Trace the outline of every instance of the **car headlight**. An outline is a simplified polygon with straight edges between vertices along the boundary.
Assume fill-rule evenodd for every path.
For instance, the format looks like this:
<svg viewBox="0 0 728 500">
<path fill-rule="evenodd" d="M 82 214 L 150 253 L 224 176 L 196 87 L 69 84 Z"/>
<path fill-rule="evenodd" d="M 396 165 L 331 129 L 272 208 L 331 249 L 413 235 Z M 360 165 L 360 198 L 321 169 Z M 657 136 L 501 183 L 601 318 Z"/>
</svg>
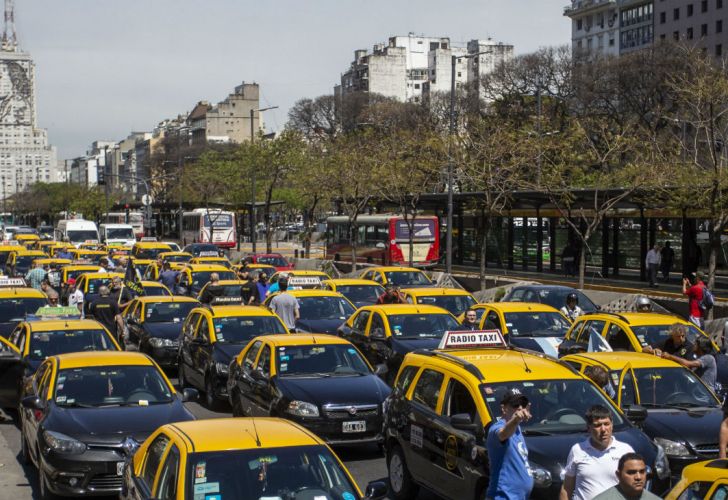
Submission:
<svg viewBox="0 0 728 500">
<path fill-rule="evenodd" d="M 167 347 L 173 347 L 177 344 L 174 340 L 163 338 L 158 338 L 154 337 L 149 339 L 149 343 L 152 347 L 156 348 Z"/>
<path fill-rule="evenodd" d="M 655 461 L 655 467 L 654 465 L 655 472 L 659 479 L 663 480 L 669 478 L 670 474 L 670 468 L 665 451 L 661 445 L 657 443 L 657 455 Z M 656 440 L 667 441 L 669 441 L 661 438 L 656 438 Z"/>
<path fill-rule="evenodd" d="M 82 454 L 86 449 L 86 445 L 82 442 L 60 433 L 46 430 L 43 433 L 44 440 L 50 449 L 58 453 L 69 454 Z"/>
<path fill-rule="evenodd" d="M 669 456 L 683 457 L 687 456 L 691 456 L 691 454 L 687 447 L 683 443 L 666 439 L 658 437 L 654 439 L 654 440 L 657 445 L 663 449 L 663 454 Z"/>
<path fill-rule="evenodd" d="M 216 362 L 215 364 L 216 372 L 221 375 L 227 375 L 229 371 L 229 367 L 227 364 L 220 362 Z"/>
<path fill-rule="evenodd" d="M 532 462 L 530 462 L 529 472 L 533 479 L 536 487 L 546 488 L 552 485 L 552 476 L 550 472 L 544 468 Z"/>
<path fill-rule="evenodd" d="M 317 406 L 311 403 L 306 402 L 302 401 L 292 401 L 287 408 L 287 412 L 291 414 L 296 416 L 307 417 L 319 417 L 319 412 Z"/>
</svg>

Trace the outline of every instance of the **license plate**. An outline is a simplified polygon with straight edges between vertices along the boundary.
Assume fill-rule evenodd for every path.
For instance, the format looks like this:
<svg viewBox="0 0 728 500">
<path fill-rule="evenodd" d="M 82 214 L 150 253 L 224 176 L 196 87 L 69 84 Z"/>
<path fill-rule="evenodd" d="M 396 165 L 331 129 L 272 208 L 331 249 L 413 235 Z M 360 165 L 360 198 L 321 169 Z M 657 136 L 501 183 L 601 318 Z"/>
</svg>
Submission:
<svg viewBox="0 0 728 500">
<path fill-rule="evenodd" d="M 366 432 L 366 421 L 353 421 L 351 422 L 343 422 L 343 426 L 342 431 L 345 433 L 349 433 Z"/>
<path fill-rule="evenodd" d="M 125 462 L 117 462 L 116 465 L 116 472 L 117 476 L 122 476 L 123 474 L 124 466 Z"/>
</svg>

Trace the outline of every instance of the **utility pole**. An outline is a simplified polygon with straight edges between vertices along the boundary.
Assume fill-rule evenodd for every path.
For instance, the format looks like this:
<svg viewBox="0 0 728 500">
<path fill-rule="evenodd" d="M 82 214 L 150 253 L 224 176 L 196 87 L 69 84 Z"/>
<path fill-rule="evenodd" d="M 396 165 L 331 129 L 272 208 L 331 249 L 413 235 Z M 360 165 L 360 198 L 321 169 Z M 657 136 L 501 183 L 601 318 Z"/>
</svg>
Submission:
<svg viewBox="0 0 728 500">
<path fill-rule="evenodd" d="M 256 188 L 256 169 L 252 168 L 252 183 L 251 219 L 250 229 L 251 233 L 252 254 L 257 252 L 257 229 L 256 206 L 257 197 Z M 250 109 L 250 120 L 251 144 L 253 144 L 255 138 L 254 115 L 255 111 L 261 112 L 278 108 L 278 106 L 272 106 L 256 110 L 253 108 Z"/>
</svg>

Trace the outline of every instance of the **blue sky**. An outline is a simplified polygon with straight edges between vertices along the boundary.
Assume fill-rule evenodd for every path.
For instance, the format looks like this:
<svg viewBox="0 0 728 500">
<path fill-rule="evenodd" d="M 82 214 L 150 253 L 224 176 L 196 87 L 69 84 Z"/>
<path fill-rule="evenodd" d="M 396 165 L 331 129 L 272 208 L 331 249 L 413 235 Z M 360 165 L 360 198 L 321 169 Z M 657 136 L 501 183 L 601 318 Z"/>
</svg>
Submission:
<svg viewBox="0 0 728 500">
<path fill-rule="evenodd" d="M 561 12 L 569 0 L 423 0 L 417 1 L 279 0 L 16 0 L 16 23 L 21 47 L 35 58 L 39 125 L 48 129 L 51 143 L 58 147 L 60 159 L 82 155 L 94 139 L 120 140 L 133 130 L 149 130 L 162 119 L 190 110 L 198 100 L 220 101 L 241 81 L 256 81 L 261 85 L 262 105 L 280 105 L 280 109 L 265 113 L 269 130 L 283 128 L 289 107 L 298 99 L 329 93 L 352 59 L 354 50 L 385 41 L 390 35 L 405 35 L 410 32 L 432 36 L 450 36 L 453 43 L 489 37 L 515 46 L 516 53 L 530 52 L 541 46 L 566 44 L 570 37 L 570 24 Z"/>
</svg>

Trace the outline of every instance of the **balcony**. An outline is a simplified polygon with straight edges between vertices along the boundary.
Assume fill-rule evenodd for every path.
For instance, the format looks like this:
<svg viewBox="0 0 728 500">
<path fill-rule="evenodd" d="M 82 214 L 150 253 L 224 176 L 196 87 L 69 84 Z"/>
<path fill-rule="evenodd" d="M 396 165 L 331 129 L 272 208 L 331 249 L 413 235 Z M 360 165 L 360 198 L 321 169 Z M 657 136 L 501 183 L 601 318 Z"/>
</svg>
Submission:
<svg viewBox="0 0 728 500">
<path fill-rule="evenodd" d="M 564 10 L 564 16 L 571 17 L 575 15 L 580 15 L 592 11 L 596 11 L 608 7 L 616 7 L 617 3 L 617 0 L 572 0 L 572 4 L 565 7 Z"/>
</svg>

